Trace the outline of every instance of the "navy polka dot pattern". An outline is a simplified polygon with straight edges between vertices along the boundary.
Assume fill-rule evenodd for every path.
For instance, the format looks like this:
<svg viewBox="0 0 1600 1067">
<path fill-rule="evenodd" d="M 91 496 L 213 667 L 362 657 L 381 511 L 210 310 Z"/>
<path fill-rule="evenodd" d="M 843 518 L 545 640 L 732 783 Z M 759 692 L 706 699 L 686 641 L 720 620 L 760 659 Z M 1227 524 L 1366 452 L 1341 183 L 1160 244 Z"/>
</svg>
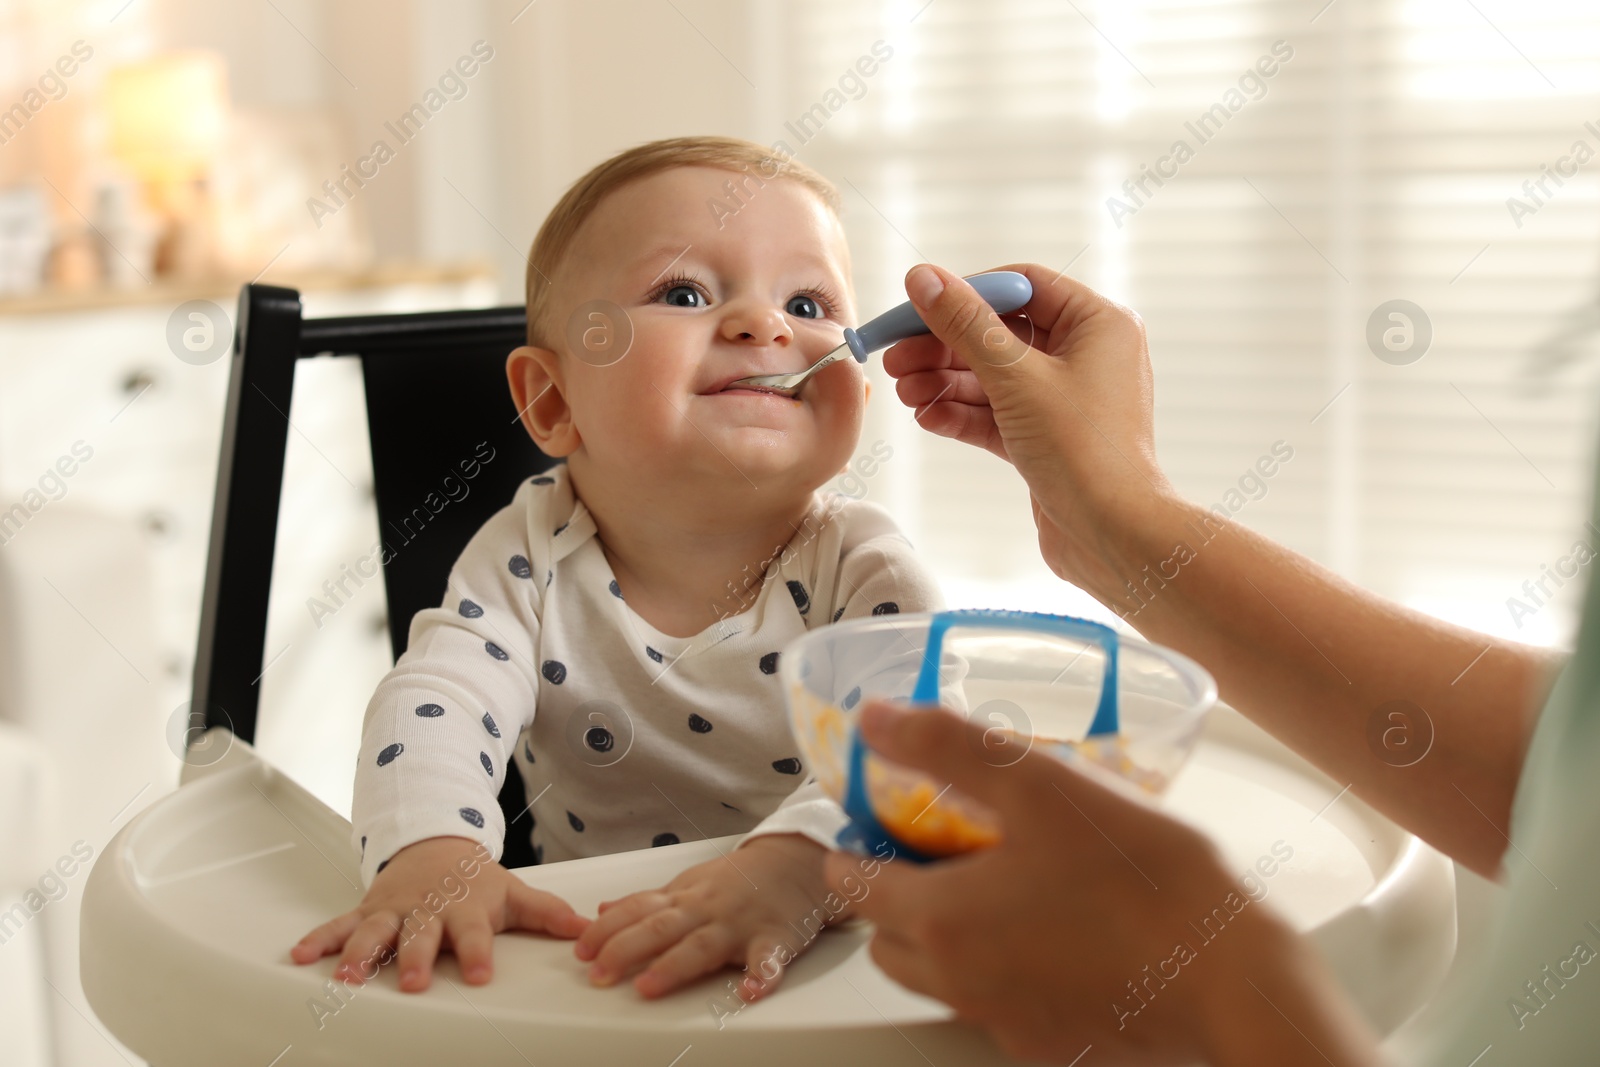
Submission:
<svg viewBox="0 0 1600 1067">
<path fill-rule="evenodd" d="M 381 874 L 383 870 L 387 867 L 390 861 L 386 859 L 378 864 L 375 874 Z"/>
<path fill-rule="evenodd" d="M 513 833 L 528 844 L 522 862 L 543 863 L 631 848 L 671 846 L 754 826 L 777 798 L 803 784 L 814 789 L 818 774 L 790 736 L 782 708 L 780 677 L 806 678 L 805 658 L 784 660 L 782 651 L 796 633 L 862 616 L 924 611 L 924 576 L 870 564 L 872 581 L 845 602 L 853 571 L 839 578 L 832 560 L 766 570 L 779 609 L 775 615 L 725 619 L 695 640 L 666 637 L 668 649 L 648 644 L 658 634 L 647 626 L 624 626 L 635 607 L 601 551 L 586 543 L 599 535 L 586 513 L 572 511 L 565 471 L 559 468 L 523 478 L 527 514 L 504 517 L 478 541 L 482 553 L 453 570 L 449 589 L 425 623 L 451 637 L 442 650 L 455 653 L 434 685 L 419 678 L 398 679 L 385 693 L 388 719 L 375 725 L 362 750 L 375 762 L 360 766 L 374 793 L 407 777 L 407 792 L 437 814 L 455 808 L 466 832 L 447 821 L 434 831 L 485 840 L 500 813 L 493 793 L 520 765 L 531 804 L 516 818 Z M 866 704 L 865 673 L 833 672 L 819 662 L 808 681 L 853 716 Z M 603 782 L 585 768 L 633 767 L 611 778 L 603 795 L 617 796 L 643 782 L 645 795 L 614 811 L 604 809 L 585 786 Z M 394 857 L 400 837 L 372 836 L 357 823 L 361 870 L 367 854 Z M 691 775 L 676 780 L 716 782 L 689 802 L 655 771 L 680 769 Z M 471 766 L 474 740 L 485 782 L 450 787 L 450 767 Z M 865 535 L 881 539 L 882 517 L 860 520 L 851 512 L 849 544 Z M 430 793 L 410 774 L 434 763 L 433 752 L 443 759 L 442 779 Z M 683 807 L 686 819 L 647 784 L 653 776 Z M 724 707 L 771 709 L 772 721 L 720 710 Z M 611 620 L 604 633 L 584 632 L 584 619 Z M 554 560 L 565 565 L 564 590 L 553 590 Z M 648 766 L 621 759 L 638 745 Z M 431 723 L 406 726 L 405 707 Z M 546 590 L 535 587 L 539 563 L 546 564 Z M 650 828 L 665 822 L 684 826 L 683 832 Z M 467 721 L 477 706 L 481 736 Z M 386 770 L 409 751 L 403 771 Z M 897 541 L 886 550 L 909 559 Z M 494 666 L 476 658 L 480 645 Z M 545 722 L 532 729 L 535 707 Z"/>
</svg>

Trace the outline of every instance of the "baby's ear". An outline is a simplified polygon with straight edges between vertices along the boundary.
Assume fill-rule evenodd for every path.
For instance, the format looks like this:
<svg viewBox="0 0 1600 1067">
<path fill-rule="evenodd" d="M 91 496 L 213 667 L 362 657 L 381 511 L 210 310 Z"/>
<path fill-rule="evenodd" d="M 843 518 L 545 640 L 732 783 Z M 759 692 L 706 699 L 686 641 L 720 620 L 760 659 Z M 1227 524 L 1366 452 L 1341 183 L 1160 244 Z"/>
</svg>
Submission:
<svg viewBox="0 0 1600 1067">
<path fill-rule="evenodd" d="M 511 395 L 523 425 L 541 451 L 552 457 L 564 457 L 576 451 L 581 442 L 565 397 L 559 355 L 550 349 L 522 346 L 513 350 L 508 356 L 506 370 Z"/>
</svg>

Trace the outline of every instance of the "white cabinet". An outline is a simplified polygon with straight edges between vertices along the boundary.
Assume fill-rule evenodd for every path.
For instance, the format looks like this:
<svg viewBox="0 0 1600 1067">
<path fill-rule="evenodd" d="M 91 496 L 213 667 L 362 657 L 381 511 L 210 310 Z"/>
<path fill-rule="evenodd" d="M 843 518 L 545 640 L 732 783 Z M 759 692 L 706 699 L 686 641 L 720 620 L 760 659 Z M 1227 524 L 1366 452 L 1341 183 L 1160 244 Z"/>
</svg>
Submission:
<svg viewBox="0 0 1600 1067">
<path fill-rule="evenodd" d="M 200 366 L 179 360 L 167 346 L 168 317 L 186 299 L 208 299 L 235 315 L 237 289 L 167 291 L 133 303 L 0 300 L 0 613 L 0 710 L 45 751 L 60 790 L 57 803 L 35 797 L 24 812 L 0 813 L 43 825 L 50 861 L 81 839 L 98 854 L 128 818 L 177 784 L 179 735 L 168 730 L 190 693 L 229 366 L 226 357 Z M 364 704 L 389 661 L 382 582 L 370 580 L 346 608 L 317 628 L 304 602 L 376 537 L 363 393 L 355 359 L 299 360 L 289 436 L 266 655 L 277 656 L 263 677 L 258 744 L 267 758 L 346 815 Z M 307 317 L 461 308 L 497 304 L 498 290 L 484 271 L 475 270 L 309 282 L 300 287 Z M 77 979 L 77 926 L 81 878 L 41 914 L 48 978 L 62 994 L 38 990 L 51 1013 L 58 1062 L 76 1067 L 127 1063 L 94 1025 Z"/>
<path fill-rule="evenodd" d="M 182 293 L 156 304 L 19 311 L 24 302 L 0 303 L 0 513 L 13 507 L 46 477 L 46 489 L 85 507 L 136 520 L 150 547 L 156 592 L 151 605 L 159 660 L 136 665 L 158 689 L 162 707 L 176 709 L 189 695 L 229 364 L 226 358 L 198 366 L 178 360 L 167 346 L 167 319 L 176 306 L 196 294 Z M 275 573 L 275 615 L 280 591 L 297 593 L 296 610 L 345 559 L 331 550 L 364 529 L 371 502 L 364 409 L 354 360 L 302 360 L 298 372 Z M 307 317 L 444 309 L 496 303 L 496 287 L 484 273 L 468 272 L 372 286 L 330 285 L 301 291 Z M 47 477 L 76 444 L 93 454 L 68 478 Z M 237 290 L 203 294 L 234 317 Z M 293 672 L 295 656 L 273 666 L 274 680 Z M 372 589 L 374 605 L 367 616 L 382 616 L 381 589 Z M 76 605 L 93 622 L 92 602 Z M 0 541 L 11 535 L 12 525 L 0 523 Z M 334 474 L 328 462 L 337 462 L 345 477 Z"/>
</svg>

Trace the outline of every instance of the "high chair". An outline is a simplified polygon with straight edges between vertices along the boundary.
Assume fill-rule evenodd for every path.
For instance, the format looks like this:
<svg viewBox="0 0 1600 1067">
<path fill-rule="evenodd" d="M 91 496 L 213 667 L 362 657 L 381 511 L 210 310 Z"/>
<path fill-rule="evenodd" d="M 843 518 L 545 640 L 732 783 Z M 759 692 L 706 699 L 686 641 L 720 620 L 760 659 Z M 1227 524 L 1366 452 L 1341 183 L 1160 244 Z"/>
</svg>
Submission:
<svg viewBox="0 0 1600 1067">
<path fill-rule="evenodd" d="M 949 1009 L 891 983 L 869 959 L 870 929 L 854 923 L 822 933 L 770 998 L 746 1007 L 731 993 L 732 970 L 658 1001 L 646 1002 L 629 988 L 592 989 L 569 943 L 520 934 L 496 937 L 493 983 L 469 987 L 449 953 L 441 954 L 431 988 L 420 994 L 399 993 L 391 966 L 361 987 L 330 981 L 337 955 L 303 967 L 290 961 L 288 948 L 312 927 L 356 905 L 362 895 L 349 822 L 261 758 L 254 747 L 274 546 L 296 361 L 329 353 L 361 358 L 380 526 L 399 521 L 440 481 L 443 466 L 487 440 L 496 451 L 466 498 L 434 515 L 426 531 L 384 566 L 391 648 L 401 654 L 413 612 L 439 602 L 450 566 L 477 527 L 511 498 L 521 480 L 551 465 L 516 420 L 504 378 L 504 358 L 526 333 L 522 307 L 304 320 L 295 290 L 251 284 L 241 291 L 194 678 L 194 724 L 180 788 L 133 817 L 99 856 L 86 884 L 82 915 L 82 982 L 93 1009 L 118 1038 L 158 1067 L 225 1064 L 672 1064 L 858 1064 L 1011 1064 L 982 1033 L 954 1020 Z M 1454 882 L 1449 861 L 1398 828 L 1229 709 L 1220 706 L 1163 803 L 1210 834 L 1240 872 L 1287 839 L 1297 858 L 1267 883 L 1273 904 L 1316 940 L 1375 1027 L 1390 1033 L 1426 1000 L 1450 966 L 1455 944 Z M 591 916 L 599 901 L 664 883 L 681 870 L 731 850 L 736 837 L 533 867 L 521 780 L 510 774 L 500 797 L 508 828 L 503 864 Z"/>
</svg>

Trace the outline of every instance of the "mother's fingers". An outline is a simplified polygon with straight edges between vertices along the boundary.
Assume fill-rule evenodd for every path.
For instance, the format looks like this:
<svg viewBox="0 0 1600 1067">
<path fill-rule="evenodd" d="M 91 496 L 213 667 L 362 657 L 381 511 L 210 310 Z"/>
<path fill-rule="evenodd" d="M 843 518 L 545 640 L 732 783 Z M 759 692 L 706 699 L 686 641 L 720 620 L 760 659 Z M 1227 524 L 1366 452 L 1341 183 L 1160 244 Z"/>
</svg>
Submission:
<svg viewBox="0 0 1600 1067">
<path fill-rule="evenodd" d="M 988 407 L 988 398 L 977 378 L 970 371 L 945 368 L 908 373 L 898 378 L 895 384 L 897 397 L 908 407 L 916 408 L 937 402 L 944 401 Z"/>
<path fill-rule="evenodd" d="M 996 762 L 989 729 L 944 709 L 913 710 L 875 700 L 862 708 L 861 732 L 869 747 L 887 760 L 926 772 L 1000 813 L 1008 837 L 1020 834 L 1046 835 L 1062 849 L 1077 838 L 1062 827 L 1076 824 L 1066 820 L 1071 813 L 1095 826 L 1134 826 L 1146 838 L 1176 843 L 1194 834 L 1152 806 L 1136 786 L 1071 751 L 1060 757 L 1031 748 L 1019 758 L 1009 755 Z"/>
<path fill-rule="evenodd" d="M 942 268 L 921 264 L 911 269 L 906 278 L 906 288 L 919 314 L 932 333 L 955 351 L 979 379 L 993 384 L 1032 376 L 1032 368 L 1023 358 L 1032 350 L 965 280 Z M 1001 368 L 1008 368 L 1011 373 L 1002 373 Z"/>
<path fill-rule="evenodd" d="M 868 860 L 849 852 L 832 852 L 824 859 L 824 880 L 841 896 L 851 901 L 855 915 L 882 924 L 904 917 L 928 889 L 924 883 L 939 876 L 941 864 L 926 868 L 914 866 L 908 861 L 886 861 Z"/>
<path fill-rule="evenodd" d="M 915 409 L 914 418 L 918 425 L 929 432 L 987 450 L 1003 460 L 1009 460 L 1004 439 L 989 408 L 940 400 Z"/>
<path fill-rule="evenodd" d="M 887 760 L 930 773 L 976 800 L 995 809 L 1009 821 L 1012 816 L 1025 817 L 1037 806 L 1032 798 L 1037 792 L 1037 769 L 1008 757 L 1003 766 L 987 762 L 982 755 L 988 751 L 986 731 L 979 723 L 970 723 L 946 709 L 911 710 L 876 700 L 862 710 L 861 731 L 868 745 Z"/>
<path fill-rule="evenodd" d="M 992 269 L 1015 271 L 1026 275 L 1033 287 L 1033 298 L 1021 309 L 1042 333 L 1035 346 L 1043 349 L 1046 337 L 1054 336 L 1058 329 L 1072 327 L 1099 315 L 1113 316 L 1137 327 L 1139 320 L 1135 313 L 1060 270 L 1034 263 L 1021 263 L 1001 266 Z"/>
<path fill-rule="evenodd" d="M 943 984 L 937 981 L 939 970 L 933 966 L 926 953 L 906 939 L 880 928 L 875 934 L 870 947 L 870 953 L 875 963 L 892 979 L 914 992 L 942 1000 Z"/>
</svg>

